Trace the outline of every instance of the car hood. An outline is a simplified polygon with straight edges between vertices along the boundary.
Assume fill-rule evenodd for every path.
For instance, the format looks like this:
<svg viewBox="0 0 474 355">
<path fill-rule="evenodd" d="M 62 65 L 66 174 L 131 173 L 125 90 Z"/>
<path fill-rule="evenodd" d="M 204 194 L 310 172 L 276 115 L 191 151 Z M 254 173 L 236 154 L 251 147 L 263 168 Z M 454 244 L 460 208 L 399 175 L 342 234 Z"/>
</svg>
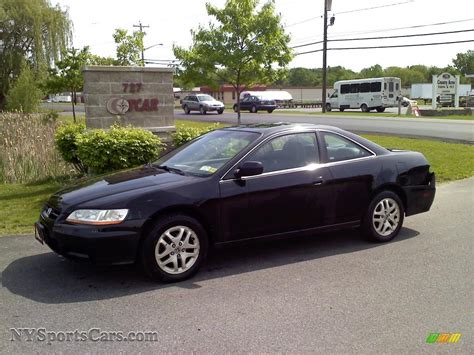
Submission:
<svg viewBox="0 0 474 355">
<path fill-rule="evenodd" d="M 165 171 L 152 166 L 142 166 L 144 167 L 129 170 L 110 175 L 85 180 L 84 182 L 68 187 L 57 192 L 49 199 L 48 204 L 52 207 L 62 210 L 70 206 L 80 204 L 97 199 L 135 190 L 150 188 L 155 186 L 162 189 L 179 184 L 185 184 L 199 178 L 191 176 L 185 176 Z"/>
</svg>

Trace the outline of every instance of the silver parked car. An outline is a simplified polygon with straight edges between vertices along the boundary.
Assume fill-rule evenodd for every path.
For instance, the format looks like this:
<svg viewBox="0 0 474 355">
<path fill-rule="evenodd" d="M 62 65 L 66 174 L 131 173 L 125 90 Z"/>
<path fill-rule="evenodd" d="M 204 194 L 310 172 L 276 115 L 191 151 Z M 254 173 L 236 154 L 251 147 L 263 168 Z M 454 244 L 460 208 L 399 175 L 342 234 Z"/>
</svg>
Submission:
<svg viewBox="0 0 474 355">
<path fill-rule="evenodd" d="M 211 111 L 215 111 L 219 114 L 222 114 L 224 110 L 224 105 L 222 102 L 215 100 L 212 96 L 205 94 L 194 94 L 186 96 L 181 102 L 181 105 L 185 113 L 188 114 L 192 111 L 198 111 L 202 114 L 206 114 L 206 113 Z"/>
</svg>

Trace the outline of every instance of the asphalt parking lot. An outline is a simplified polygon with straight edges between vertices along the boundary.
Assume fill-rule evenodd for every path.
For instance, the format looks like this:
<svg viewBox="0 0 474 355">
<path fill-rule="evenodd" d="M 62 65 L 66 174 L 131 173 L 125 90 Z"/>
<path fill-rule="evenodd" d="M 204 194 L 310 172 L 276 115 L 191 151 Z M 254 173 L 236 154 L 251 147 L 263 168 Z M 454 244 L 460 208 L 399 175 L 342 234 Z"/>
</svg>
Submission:
<svg viewBox="0 0 474 355">
<path fill-rule="evenodd" d="M 437 196 L 431 212 L 407 218 L 398 238 L 389 244 L 369 244 L 362 239 L 356 230 L 305 237 L 240 244 L 230 248 L 217 250 L 200 273 L 193 279 L 177 284 L 166 285 L 150 282 L 134 266 L 96 267 L 62 260 L 28 236 L 0 238 L 0 264 L 1 276 L 0 299 L 0 353 L 61 352 L 190 352 L 217 353 L 242 351 L 264 352 L 359 353 L 426 353 L 431 352 L 474 353 L 473 338 L 473 260 L 474 178 L 438 186 Z M 11 328 L 43 328 L 49 331 L 86 331 L 94 327 L 104 331 L 157 331 L 157 337 L 152 341 L 56 341 L 50 342 L 13 336 Z M 458 344 L 426 344 L 428 334 L 438 332 L 462 333 Z"/>
</svg>

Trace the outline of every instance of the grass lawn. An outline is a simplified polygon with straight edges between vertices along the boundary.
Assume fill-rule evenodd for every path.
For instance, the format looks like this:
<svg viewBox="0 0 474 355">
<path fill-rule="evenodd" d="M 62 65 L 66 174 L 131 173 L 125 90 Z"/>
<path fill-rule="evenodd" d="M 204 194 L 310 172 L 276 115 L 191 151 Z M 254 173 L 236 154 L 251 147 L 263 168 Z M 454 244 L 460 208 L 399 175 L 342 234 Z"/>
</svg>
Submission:
<svg viewBox="0 0 474 355">
<path fill-rule="evenodd" d="M 443 182 L 461 179 L 474 176 L 474 145 L 450 143 L 432 140 L 415 139 L 376 135 L 362 135 L 366 138 L 386 148 L 394 148 L 417 151 L 423 153 L 431 165 L 431 170 L 436 173 L 437 182 Z"/>
<path fill-rule="evenodd" d="M 215 124 L 218 128 L 229 126 L 228 124 L 216 122 L 217 123 L 208 122 L 192 121 L 184 120 L 180 120 L 176 119 L 175 121 L 175 125 L 178 129 L 181 127 L 202 128 L 206 128 Z"/>
<path fill-rule="evenodd" d="M 285 113 L 299 115 L 305 115 L 344 116 L 358 116 L 365 117 L 369 116 L 376 117 L 387 117 L 396 118 L 400 117 L 404 118 L 414 118 L 415 116 L 403 114 L 399 117 L 397 113 L 382 113 L 374 112 L 366 113 L 355 111 L 343 111 L 345 112 L 334 111 L 328 112 L 323 114 L 322 112 L 307 112 L 295 110 L 288 109 L 279 109 L 275 112 L 281 113 Z M 464 120 L 474 120 L 474 115 L 451 115 L 447 116 L 421 116 L 416 118 L 429 119 L 441 119 Z"/>
<path fill-rule="evenodd" d="M 62 186 L 57 182 L 45 182 L 36 184 L 0 184 L 0 200 L 2 203 L 0 206 L 0 236 L 5 235 L 23 234 L 28 233 L 33 233 L 33 223 L 37 220 L 40 211 L 44 203 L 51 194 L 58 190 Z"/>
<path fill-rule="evenodd" d="M 412 150 L 422 152 L 430 162 L 432 170 L 436 172 L 438 182 L 445 182 L 474 176 L 474 145 L 449 143 L 431 140 L 426 140 L 374 135 L 363 135 L 367 138 L 385 147 Z M 42 205 L 50 195 L 61 187 L 61 183 L 49 181 L 35 184 L 0 184 L 0 200 L 4 203 L 0 204 L 0 236 L 27 233 L 33 233 L 33 224 L 38 217 Z M 205 122 L 181 121 L 177 119 L 176 126 L 208 127 L 211 123 Z"/>
</svg>

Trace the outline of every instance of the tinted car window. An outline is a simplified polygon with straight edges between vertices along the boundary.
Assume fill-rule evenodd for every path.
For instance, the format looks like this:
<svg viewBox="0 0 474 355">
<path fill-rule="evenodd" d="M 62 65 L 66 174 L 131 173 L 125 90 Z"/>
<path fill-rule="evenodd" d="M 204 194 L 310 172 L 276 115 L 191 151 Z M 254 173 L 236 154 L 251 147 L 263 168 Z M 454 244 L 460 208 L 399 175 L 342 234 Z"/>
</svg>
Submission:
<svg viewBox="0 0 474 355">
<path fill-rule="evenodd" d="M 335 134 L 324 132 L 322 132 L 323 140 L 326 147 L 329 162 L 334 162 L 347 160 L 370 156 L 373 154 L 371 153 L 357 144 L 345 138 Z"/>
<path fill-rule="evenodd" d="M 259 134 L 254 132 L 223 130 L 217 130 L 206 134 L 186 145 L 173 151 L 159 159 L 155 164 L 177 169 L 189 174 L 205 176 L 211 175 L 246 147 L 252 142 L 259 137 Z"/>
<path fill-rule="evenodd" d="M 289 169 L 303 167 L 309 164 L 319 162 L 319 153 L 316 141 L 316 135 L 313 133 L 302 133 L 277 137 L 266 143 L 246 159 L 248 161 L 259 161 L 263 164 L 264 172 L 269 172 Z"/>
</svg>

